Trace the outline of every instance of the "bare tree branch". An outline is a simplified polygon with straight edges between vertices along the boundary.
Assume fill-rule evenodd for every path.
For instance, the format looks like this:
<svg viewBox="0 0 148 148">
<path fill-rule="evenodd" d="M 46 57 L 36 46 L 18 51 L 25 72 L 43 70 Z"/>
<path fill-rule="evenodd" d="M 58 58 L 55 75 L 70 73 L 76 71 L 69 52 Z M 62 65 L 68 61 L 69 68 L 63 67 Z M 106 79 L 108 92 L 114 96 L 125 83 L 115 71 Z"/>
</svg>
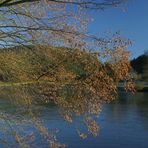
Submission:
<svg viewBox="0 0 148 148">
<path fill-rule="evenodd" d="M 119 6 L 119 5 L 124 3 L 128 1 L 129 0 L 109 0 L 101 2 L 100 2 L 97 0 L 78 0 L 80 1 L 76 0 L 47 0 L 47 2 L 53 2 L 58 3 L 71 4 L 79 6 L 83 8 L 90 9 L 104 9 L 108 7 L 115 6 Z M 39 2 L 42 0 L 6 0 L 0 3 L 0 7 L 6 7 L 20 4 L 29 3 L 35 2 Z"/>
</svg>

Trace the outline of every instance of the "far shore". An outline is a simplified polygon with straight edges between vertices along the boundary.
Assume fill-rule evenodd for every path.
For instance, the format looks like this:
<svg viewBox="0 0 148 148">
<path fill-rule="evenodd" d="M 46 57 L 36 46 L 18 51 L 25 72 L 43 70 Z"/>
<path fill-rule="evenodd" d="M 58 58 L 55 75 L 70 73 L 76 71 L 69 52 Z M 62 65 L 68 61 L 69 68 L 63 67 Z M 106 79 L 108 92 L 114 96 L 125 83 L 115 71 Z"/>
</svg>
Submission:
<svg viewBox="0 0 148 148">
<path fill-rule="evenodd" d="M 136 81 L 135 84 L 136 91 L 141 92 L 139 91 L 144 92 L 148 92 L 148 82 L 142 81 Z M 123 91 L 124 89 L 124 83 L 119 83 L 118 88 L 118 89 Z"/>
<path fill-rule="evenodd" d="M 28 85 L 41 84 L 54 84 L 54 82 L 49 82 L 51 81 L 47 82 L 49 81 L 29 81 L 25 82 L 0 82 L 0 87 L 14 87 L 27 85 L 30 86 Z M 137 81 L 136 83 L 135 81 L 135 85 L 136 91 L 141 92 L 139 91 L 144 92 L 148 92 L 148 82 L 141 81 Z M 124 83 L 120 82 L 118 86 L 118 90 L 124 91 Z"/>
</svg>

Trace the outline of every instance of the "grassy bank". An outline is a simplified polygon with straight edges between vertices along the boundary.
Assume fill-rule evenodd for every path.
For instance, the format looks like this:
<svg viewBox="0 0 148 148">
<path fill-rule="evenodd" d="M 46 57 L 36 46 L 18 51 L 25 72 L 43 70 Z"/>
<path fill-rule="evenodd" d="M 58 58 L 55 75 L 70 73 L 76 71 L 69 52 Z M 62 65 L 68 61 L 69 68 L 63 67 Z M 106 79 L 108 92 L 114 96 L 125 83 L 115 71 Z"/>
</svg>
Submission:
<svg viewBox="0 0 148 148">
<path fill-rule="evenodd" d="M 0 87 L 7 87 L 18 86 L 29 85 L 41 83 L 48 83 L 44 81 L 38 82 L 40 81 L 29 81 L 27 82 L 0 82 Z"/>
<path fill-rule="evenodd" d="M 148 84 L 145 82 L 136 82 L 135 85 L 137 91 L 144 91 L 148 92 Z"/>
<path fill-rule="evenodd" d="M 59 76 L 63 78 L 69 77 L 72 75 L 86 75 L 83 65 L 90 61 L 96 60 L 97 59 L 91 56 L 86 52 L 78 51 L 76 51 L 71 49 L 63 48 L 59 48 L 48 46 L 29 46 L 27 47 L 17 47 L 5 49 L 0 49 L 0 86 L 8 85 L 6 86 L 15 85 L 24 85 L 34 83 L 38 83 L 38 78 L 42 81 L 51 81 L 51 79 L 57 75 L 61 75 Z"/>
</svg>

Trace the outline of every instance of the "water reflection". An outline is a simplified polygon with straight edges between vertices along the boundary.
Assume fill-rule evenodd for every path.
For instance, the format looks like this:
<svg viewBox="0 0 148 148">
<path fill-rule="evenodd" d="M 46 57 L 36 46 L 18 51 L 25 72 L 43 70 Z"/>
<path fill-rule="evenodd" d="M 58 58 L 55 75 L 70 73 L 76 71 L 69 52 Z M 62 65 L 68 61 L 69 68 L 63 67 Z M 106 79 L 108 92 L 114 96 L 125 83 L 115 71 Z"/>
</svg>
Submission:
<svg viewBox="0 0 148 148">
<path fill-rule="evenodd" d="M 55 131 L 49 132 L 48 128 L 45 127 L 42 118 L 43 115 L 49 116 L 51 112 L 50 109 L 54 109 L 53 105 L 51 104 L 50 103 L 50 108 L 43 104 L 41 99 L 39 100 L 37 99 L 35 91 L 36 91 L 34 86 L 33 90 L 32 87 L 24 87 L 20 88 L 14 87 L 7 88 L 1 88 L 0 92 L 0 113 L 1 111 L 0 118 L 0 147 L 6 146 L 11 147 L 39 147 L 43 144 L 49 147 L 49 146 L 53 145 L 57 146 L 60 145 L 54 136 L 55 136 Z M 40 141 L 40 143 L 37 142 Z"/>
<path fill-rule="evenodd" d="M 105 105 L 106 107 L 105 106 L 106 111 L 110 117 L 110 118 L 114 118 L 120 122 L 126 121 L 127 118 L 131 118 L 129 119 L 134 120 L 137 122 L 141 122 L 141 124 L 148 125 L 148 93 L 138 92 L 135 94 L 123 92 L 119 92 L 117 100 L 116 100 L 109 104 Z M 148 127 L 147 125 L 146 127 Z M 132 119 L 133 118 L 135 119 Z"/>
<path fill-rule="evenodd" d="M 26 88 L 21 90 L 17 91 L 13 88 L 1 88 L 0 93 L 0 147 L 6 146 L 9 147 L 19 147 L 19 146 L 14 139 L 14 134 L 25 146 L 25 142 L 22 141 L 29 141 L 26 143 L 32 146 L 30 147 L 48 147 L 48 140 L 51 139 L 56 140 L 54 136 L 56 134 L 59 141 L 63 143 L 67 143 L 70 148 L 80 147 L 97 148 L 99 147 L 104 148 L 110 147 L 111 148 L 121 147 L 132 148 L 130 147 L 144 148 L 148 147 L 148 93 L 144 93 L 140 92 L 133 95 L 130 93 L 120 92 L 117 100 L 116 100 L 109 104 L 104 104 L 103 110 L 99 118 L 97 119 L 101 129 L 98 137 L 94 138 L 89 134 L 88 138 L 82 141 L 77 135 L 74 129 L 77 125 L 81 129 L 85 131 L 86 129 L 80 123 L 80 118 L 76 119 L 75 125 L 64 122 L 58 113 L 58 109 L 55 105 L 50 103 L 44 105 L 43 102 L 33 101 L 37 98 L 40 96 L 34 95 L 34 90 L 30 89 L 26 91 Z M 23 139 L 19 138 L 19 133 L 23 133 Z M 59 134 L 57 128 L 60 129 Z M 49 133 L 45 130 L 48 129 Z M 31 100 L 35 103 L 31 103 Z"/>
</svg>

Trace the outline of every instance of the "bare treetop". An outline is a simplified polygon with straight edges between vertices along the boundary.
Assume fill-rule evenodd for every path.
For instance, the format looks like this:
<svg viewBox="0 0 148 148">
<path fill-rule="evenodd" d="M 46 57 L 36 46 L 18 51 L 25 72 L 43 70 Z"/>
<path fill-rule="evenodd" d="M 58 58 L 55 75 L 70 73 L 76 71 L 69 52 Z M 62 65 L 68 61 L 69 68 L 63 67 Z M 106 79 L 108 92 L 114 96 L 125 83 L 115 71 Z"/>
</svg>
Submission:
<svg viewBox="0 0 148 148">
<path fill-rule="evenodd" d="M 70 4 L 79 6 L 86 9 L 104 9 L 112 6 L 116 7 L 128 1 L 129 0 L 101 0 L 103 1 L 97 0 L 44 0 L 47 2 L 52 2 L 59 3 Z M 29 3 L 35 2 L 39 2 L 42 0 L 2 0 L 1 4 L 0 2 L 0 7 L 6 7 L 20 4 Z"/>
</svg>

